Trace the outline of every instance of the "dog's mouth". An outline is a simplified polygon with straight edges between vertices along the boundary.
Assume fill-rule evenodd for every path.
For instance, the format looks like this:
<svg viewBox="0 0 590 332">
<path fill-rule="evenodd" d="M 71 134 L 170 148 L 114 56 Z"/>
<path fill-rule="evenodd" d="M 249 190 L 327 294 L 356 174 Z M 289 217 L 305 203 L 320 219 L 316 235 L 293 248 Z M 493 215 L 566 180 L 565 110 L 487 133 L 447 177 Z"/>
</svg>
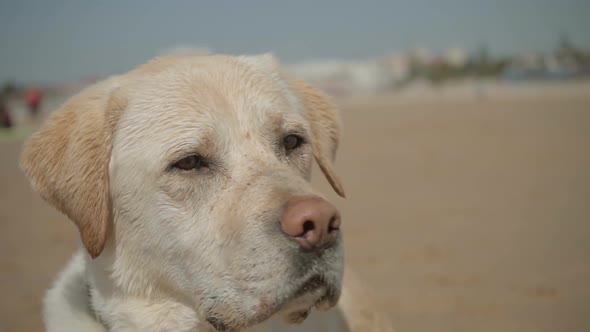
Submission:
<svg viewBox="0 0 590 332">
<path fill-rule="evenodd" d="M 340 296 L 340 289 L 329 283 L 322 275 L 315 275 L 310 278 L 300 286 L 293 296 L 280 311 L 279 314 L 285 323 L 298 324 L 304 321 L 314 307 L 320 311 L 326 311 L 335 306 Z"/>
<path fill-rule="evenodd" d="M 324 276 L 318 275 L 314 275 L 302 284 L 296 291 L 293 296 L 295 298 L 315 291 L 322 287 L 327 287 L 327 283 L 323 277 Z"/>
<path fill-rule="evenodd" d="M 312 303 L 317 308 L 322 311 L 330 308 L 335 305 L 338 300 L 340 294 L 340 290 L 329 282 L 321 275 L 314 275 L 305 282 L 298 289 L 291 298 L 289 302 L 308 304 Z M 294 303 L 288 306 L 293 307 Z"/>
<path fill-rule="evenodd" d="M 305 280 L 290 296 L 280 300 L 271 300 L 267 298 L 262 299 L 256 310 L 250 314 L 242 313 L 241 318 L 233 317 L 226 317 L 217 313 L 211 313 L 207 318 L 208 323 L 218 332 L 235 330 L 258 324 L 274 316 L 280 317 L 285 322 L 291 324 L 298 324 L 303 322 L 314 307 L 320 311 L 326 311 L 335 306 L 340 296 L 340 287 L 326 280 L 322 275 L 315 275 Z"/>
</svg>

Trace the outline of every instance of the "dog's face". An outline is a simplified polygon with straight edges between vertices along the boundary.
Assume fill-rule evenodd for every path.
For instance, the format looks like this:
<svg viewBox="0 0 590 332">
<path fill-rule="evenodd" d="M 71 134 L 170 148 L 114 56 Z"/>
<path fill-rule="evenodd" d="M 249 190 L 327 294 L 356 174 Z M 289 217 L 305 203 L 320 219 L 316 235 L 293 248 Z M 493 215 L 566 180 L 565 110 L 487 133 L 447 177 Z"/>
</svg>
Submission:
<svg viewBox="0 0 590 332">
<path fill-rule="evenodd" d="M 337 226 L 339 212 L 328 212 L 331 205 L 308 185 L 314 158 L 337 192 L 344 194 L 330 163 L 338 143 L 339 127 L 336 111 L 321 94 L 301 82 L 284 77 L 272 56 L 244 57 L 194 56 L 164 58 L 144 65 L 124 76 L 117 77 L 84 92 L 64 106 L 29 143 L 23 156 L 23 166 L 42 196 L 66 214 L 78 225 L 83 240 L 90 254 L 109 264 L 113 282 L 127 293 L 142 296 L 170 296 L 194 306 L 199 315 L 220 330 L 240 328 L 260 322 L 277 313 L 294 322 L 302 321 L 313 306 L 325 309 L 334 306 L 339 297 L 343 265 L 341 236 Z M 320 240 L 292 232 L 293 227 L 305 231 L 310 222 L 317 228 L 327 228 Z M 296 210 L 305 205 L 310 215 Z M 324 212 L 315 215 L 315 206 Z"/>
</svg>

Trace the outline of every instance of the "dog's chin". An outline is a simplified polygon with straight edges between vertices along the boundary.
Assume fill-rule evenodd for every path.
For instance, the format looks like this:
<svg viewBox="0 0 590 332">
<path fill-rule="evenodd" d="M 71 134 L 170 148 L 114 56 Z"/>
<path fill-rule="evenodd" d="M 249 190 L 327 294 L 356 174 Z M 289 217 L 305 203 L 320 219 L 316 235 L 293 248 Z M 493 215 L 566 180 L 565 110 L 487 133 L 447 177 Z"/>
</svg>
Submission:
<svg viewBox="0 0 590 332">
<path fill-rule="evenodd" d="M 286 323 L 291 324 L 300 324 L 305 320 L 314 307 L 319 311 L 327 311 L 337 304 L 340 294 L 340 285 L 327 282 L 320 276 L 314 276 L 306 281 L 292 293 L 280 300 L 271 300 L 266 298 L 257 306 L 258 310 L 256 310 L 249 315 L 239 315 L 242 317 L 221 317 L 218 315 L 208 317 L 207 320 L 217 331 L 231 331 L 249 327 L 263 322 L 273 317 L 279 318 Z"/>
<path fill-rule="evenodd" d="M 306 281 L 293 295 L 285 304 L 277 314 L 284 322 L 291 324 L 298 324 L 303 322 L 307 317 L 312 309 L 315 308 L 319 311 L 327 311 L 337 304 L 340 294 L 340 285 L 335 285 L 327 282 L 320 276 L 314 276 Z"/>
<path fill-rule="evenodd" d="M 285 305 L 276 315 L 278 317 L 284 322 L 290 324 L 299 324 L 303 322 L 314 308 L 319 311 L 327 311 L 335 306 L 339 297 L 339 291 L 337 292 L 326 287 L 322 287 L 311 292 L 301 295 Z"/>
</svg>

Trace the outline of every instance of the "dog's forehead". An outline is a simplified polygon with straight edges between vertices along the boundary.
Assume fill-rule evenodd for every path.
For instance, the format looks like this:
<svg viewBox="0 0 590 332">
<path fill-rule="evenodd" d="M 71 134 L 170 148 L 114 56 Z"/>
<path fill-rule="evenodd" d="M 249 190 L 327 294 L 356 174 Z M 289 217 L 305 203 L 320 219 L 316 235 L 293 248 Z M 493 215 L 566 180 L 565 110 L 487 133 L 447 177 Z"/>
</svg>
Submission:
<svg viewBox="0 0 590 332">
<path fill-rule="evenodd" d="M 217 56 L 195 56 L 168 59 L 163 63 L 156 62 L 144 68 L 140 68 L 140 73 L 135 80 L 130 91 L 129 110 L 124 114 L 121 122 L 123 127 L 142 136 L 149 134 L 154 140 L 163 135 L 171 136 L 172 129 L 176 138 L 204 136 L 216 130 L 215 126 L 224 126 L 253 133 L 269 130 L 269 127 L 278 127 L 285 122 L 305 123 L 302 109 L 296 96 L 281 76 L 277 68 L 264 63 L 264 58 Z"/>
<path fill-rule="evenodd" d="M 280 74 L 278 67 L 274 68 L 264 62 L 272 61 L 264 57 L 195 56 L 171 61 L 158 72 L 141 79 L 139 85 L 137 103 L 148 103 L 152 105 L 165 105 L 164 109 L 176 112 L 199 113 L 210 113 L 215 116 L 238 117 L 243 119 L 270 116 L 277 113 L 302 113 L 298 100 Z M 144 104 L 142 108 L 153 108 Z M 171 114 L 162 114 L 166 117 Z"/>
<path fill-rule="evenodd" d="M 182 105 L 189 103 L 200 105 L 218 106 L 221 112 L 229 107 L 234 111 L 247 107 L 265 110 L 269 108 L 290 107 L 300 109 L 294 94 L 281 76 L 278 66 L 264 65 L 265 57 L 196 56 L 171 61 L 165 66 L 156 67 L 161 69 L 157 72 L 142 78 L 141 83 L 145 83 L 145 89 L 139 88 L 149 94 L 152 98 L 157 97 L 165 100 L 169 103 L 174 103 Z"/>
</svg>

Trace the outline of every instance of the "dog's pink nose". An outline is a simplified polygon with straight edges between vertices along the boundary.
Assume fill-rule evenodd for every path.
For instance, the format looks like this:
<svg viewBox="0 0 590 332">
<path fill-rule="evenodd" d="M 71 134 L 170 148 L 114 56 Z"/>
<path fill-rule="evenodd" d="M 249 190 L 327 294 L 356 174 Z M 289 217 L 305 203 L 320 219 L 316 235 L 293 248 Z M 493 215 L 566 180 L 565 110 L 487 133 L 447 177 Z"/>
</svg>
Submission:
<svg viewBox="0 0 590 332">
<path fill-rule="evenodd" d="M 311 196 L 313 197 L 296 197 L 289 200 L 286 204 L 280 219 L 283 231 L 305 249 L 326 248 L 334 244 L 337 240 L 341 221 L 340 215 L 337 209 L 331 204 L 325 200 L 319 197 Z"/>
</svg>

